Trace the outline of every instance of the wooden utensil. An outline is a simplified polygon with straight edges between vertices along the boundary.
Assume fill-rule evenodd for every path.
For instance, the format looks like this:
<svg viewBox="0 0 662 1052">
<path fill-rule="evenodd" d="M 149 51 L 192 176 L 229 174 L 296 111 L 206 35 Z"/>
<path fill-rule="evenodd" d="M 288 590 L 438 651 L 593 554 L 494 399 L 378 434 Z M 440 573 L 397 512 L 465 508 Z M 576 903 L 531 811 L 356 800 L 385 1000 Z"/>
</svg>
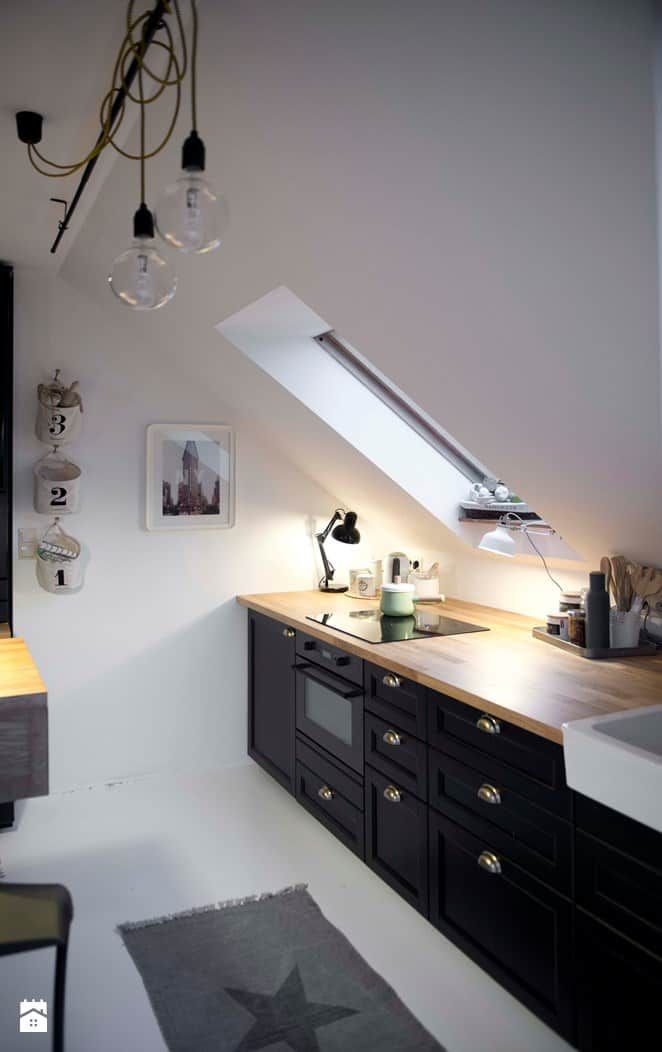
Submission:
<svg viewBox="0 0 662 1052">
<path fill-rule="evenodd" d="M 652 567 L 631 564 L 630 569 L 630 577 L 635 594 L 644 601 L 662 590 L 662 571 Z"/>
<path fill-rule="evenodd" d="M 610 559 L 605 556 L 600 560 L 600 571 L 605 575 L 605 587 L 608 594 L 612 594 L 615 600 L 616 598 L 614 592 L 614 584 Z"/>
<path fill-rule="evenodd" d="M 616 598 L 617 606 L 620 611 L 626 612 L 630 609 L 632 597 L 632 587 L 629 575 L 627 571 L 627 561 L 623 556 L 619 555 L 611 556 L 611 563 L 615 584 Z"/>
</svg>

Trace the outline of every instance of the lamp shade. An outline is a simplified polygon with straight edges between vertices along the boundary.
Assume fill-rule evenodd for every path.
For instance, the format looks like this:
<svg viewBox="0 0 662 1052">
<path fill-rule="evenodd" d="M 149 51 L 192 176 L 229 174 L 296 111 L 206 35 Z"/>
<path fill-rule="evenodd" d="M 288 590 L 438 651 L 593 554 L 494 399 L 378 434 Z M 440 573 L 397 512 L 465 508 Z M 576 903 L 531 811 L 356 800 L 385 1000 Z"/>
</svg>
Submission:
<svg viewBox="0 0 662 1052">
<path fill-rule="evenodd" d="M 497 525 L 494 529 L 484 534 L 478 546 L 480 549 L 494 553 L 511 557 L 515 556 L 516 548 L 515 541 L 508 530 L 503 525 Z"/>
<path fill-rule="evenodd" d="M 335 527 L 332 533 L 332 538 L 338 541 L 349 544 L 358 544 L 360 541 L 360 533 L 356 527 L 357 514 L 351 511 L 345 513 L 344 520 Z"/>
</svg>

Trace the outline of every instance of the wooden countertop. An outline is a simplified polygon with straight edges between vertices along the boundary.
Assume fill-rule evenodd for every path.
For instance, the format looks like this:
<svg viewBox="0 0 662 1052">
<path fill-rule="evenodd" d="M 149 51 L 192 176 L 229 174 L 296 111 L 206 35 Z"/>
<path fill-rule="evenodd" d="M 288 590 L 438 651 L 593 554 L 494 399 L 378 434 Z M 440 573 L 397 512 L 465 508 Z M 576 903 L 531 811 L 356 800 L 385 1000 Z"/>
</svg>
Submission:
<svg viewBox="0 0 662 1052">
<path fill-rule="evenodd" d="M 25 695 L 46 694 L 46 688 L 35 666 L 29 651 L 23 640 L 19 638 L 0 639 L 0 699 Z"/>
<path fill-rule="evenodd" d="M 662 655 L 622 660 L 592 661 L 561 651 L 531 637 L 531 628 L 541 621 L 504 611 L 451 599 L 425 608 L 491 629 L 486 632 L 375 645 L 307 620 L 306 614 L 365 608 L 377 600 L 361 600 L 315 591 L 237 596 L 239 603 L 318 638 L 332 641 L 347 651 L 558 743 L 562 743 L 562 724 L 567 721 L 662 703 Z"/>
</svg>

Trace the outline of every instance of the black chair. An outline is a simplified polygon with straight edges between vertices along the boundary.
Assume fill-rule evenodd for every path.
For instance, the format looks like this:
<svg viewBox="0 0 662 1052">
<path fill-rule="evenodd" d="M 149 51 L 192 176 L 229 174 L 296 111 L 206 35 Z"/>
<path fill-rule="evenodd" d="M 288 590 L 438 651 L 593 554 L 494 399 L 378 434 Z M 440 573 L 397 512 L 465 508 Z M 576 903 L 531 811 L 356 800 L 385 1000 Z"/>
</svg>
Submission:
<svg viewBox="0 0 662 1052">
<path fill-rule="evenodd" d="M 13 884 L 2 882 L 0 886 L 0 956 L 48 947 L 56 947 L 54 995 L 54 1010 L 52 1018 L 53 1052 L 64 1052 L 65 979 L 69 931 L 73 915 L 72 899 L 67 889 L 61 885 Z"/>
</svg>

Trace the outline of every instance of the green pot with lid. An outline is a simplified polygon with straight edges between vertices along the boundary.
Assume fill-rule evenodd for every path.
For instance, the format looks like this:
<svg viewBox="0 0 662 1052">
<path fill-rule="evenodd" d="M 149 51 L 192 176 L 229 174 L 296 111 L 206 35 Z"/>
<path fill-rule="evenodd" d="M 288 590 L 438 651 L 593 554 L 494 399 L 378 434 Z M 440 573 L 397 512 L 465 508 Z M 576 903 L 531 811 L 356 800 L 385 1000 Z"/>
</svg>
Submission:
<svg viewBox="0 0 662 1052">
<path fill-rule="evenodd" d="M 395 617 L 405 617 L 413 615 L 415 608 L 413 600 L 414 585 L 406 583 L 386 583 L 382 585 L 380 605 L 381 612 L 386 616 Z"/>
</svg>

